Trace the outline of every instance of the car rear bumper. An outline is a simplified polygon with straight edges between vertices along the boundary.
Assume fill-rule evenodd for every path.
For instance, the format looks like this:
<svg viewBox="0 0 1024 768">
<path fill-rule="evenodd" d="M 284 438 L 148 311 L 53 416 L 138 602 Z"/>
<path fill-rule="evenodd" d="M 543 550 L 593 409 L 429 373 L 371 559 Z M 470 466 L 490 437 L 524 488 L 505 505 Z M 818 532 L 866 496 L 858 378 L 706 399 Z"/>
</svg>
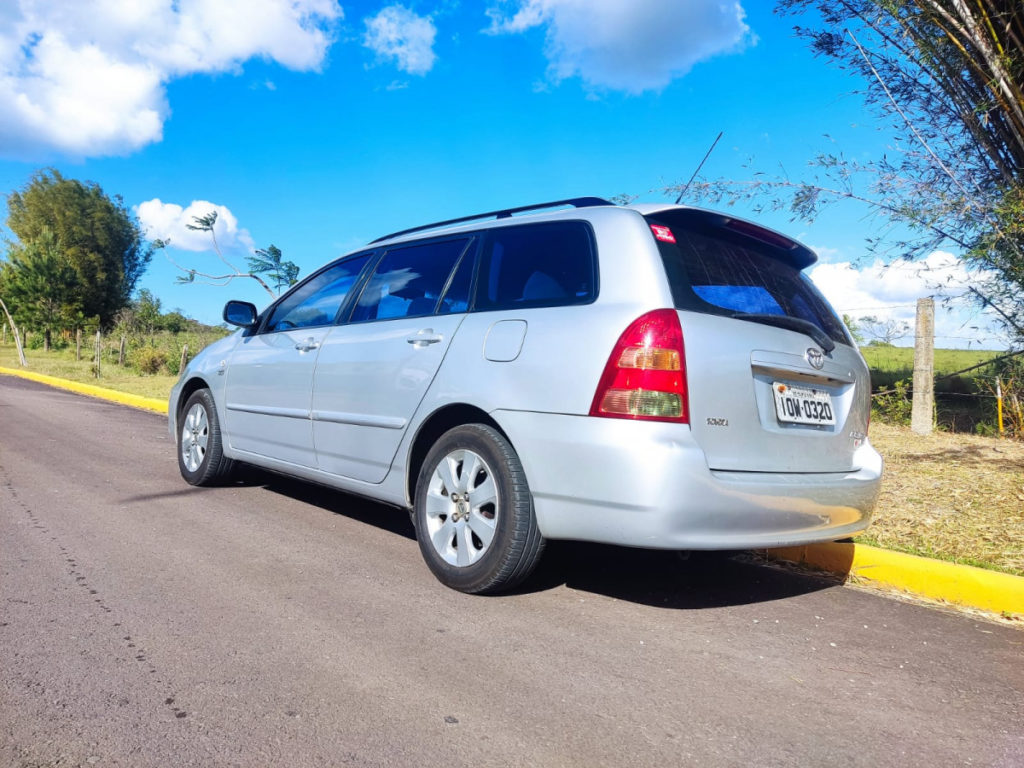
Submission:
<svg viewBox="0 0 1024 768">
<path fill-rule="evenodd" d="M 743 472 L 710 470 L 688 427 L 670 424 L 527 412 L 495 411 L 493 415 L 518 451 L 533 493 L 540 531 L 548 538 L 582 540 L 658 549 L 739 549 L 786 546 L 836 540 L 856 534 L 868 526 L 881 483 L 882 459 L 866 439 L 854 452 L 854 470 L 847 472 Z"/>
</svg>

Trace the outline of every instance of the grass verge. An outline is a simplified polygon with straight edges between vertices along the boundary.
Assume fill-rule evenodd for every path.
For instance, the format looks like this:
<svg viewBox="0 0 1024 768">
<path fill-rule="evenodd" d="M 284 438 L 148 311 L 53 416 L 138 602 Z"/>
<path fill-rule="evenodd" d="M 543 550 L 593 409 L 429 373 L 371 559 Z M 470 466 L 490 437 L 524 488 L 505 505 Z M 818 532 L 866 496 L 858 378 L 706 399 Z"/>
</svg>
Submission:
<svg viewBox="0 0 1024 768">
<path fill-rule="evenodd" d="M 872 525 L 856 542 L 1024 576 L 1024 442 L 963 434 L 937 432 L 926 437 L 913 434 L 909 428 L 872 423 L 870 439 L 886 460 L 882 492 Z"/>
<path fill-rule="evenodd" d="M 104 362 L 101 367 L 101 378 L 94 376 L 92 359 L 84 359 L 76 362 L 73 349 L 57 351 L 24 350 L 29 364 L 28 371 L 49 375 L 151 398 L 167 399 L 171 388 L 178 376 L 159 374 L 144 376 L 124 367 Z M 21 367 L 13 344 L 0 345 L 0 367 L 17 369 Z"/>
</svg>

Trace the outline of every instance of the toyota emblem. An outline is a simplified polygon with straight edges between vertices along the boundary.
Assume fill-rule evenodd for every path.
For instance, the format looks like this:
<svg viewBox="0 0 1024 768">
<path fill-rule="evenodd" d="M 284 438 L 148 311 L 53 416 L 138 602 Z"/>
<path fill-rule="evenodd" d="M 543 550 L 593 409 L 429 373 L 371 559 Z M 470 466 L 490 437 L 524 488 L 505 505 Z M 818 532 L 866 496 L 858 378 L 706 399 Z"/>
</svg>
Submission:
<svg viewBox="0 0 1024 768">
<path fill-rule="evenodd" d="M 821 350 L 814 348 L 808 348 L 805 356 L 810 365 L 815 369 L 820 370 L 824 367 L 825 357 Z"/>
</svg>

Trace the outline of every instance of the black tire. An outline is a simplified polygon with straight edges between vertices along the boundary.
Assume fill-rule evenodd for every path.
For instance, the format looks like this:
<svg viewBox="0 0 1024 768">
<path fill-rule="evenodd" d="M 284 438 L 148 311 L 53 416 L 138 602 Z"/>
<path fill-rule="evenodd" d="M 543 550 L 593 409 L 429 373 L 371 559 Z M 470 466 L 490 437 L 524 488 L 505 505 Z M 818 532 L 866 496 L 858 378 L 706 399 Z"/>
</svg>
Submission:
<svg viewBox="0 0 1024 768">
<path fill-rule="evenodd" d="M 417 479 L 413 516 L 421 553 L 431 571 L 446 586 L 465 593 L 490 594 L 512 589 L 529 576 L 539 562 L 545 543 L 537 526 L 532 497 L 521 462 L 508 440 L 491 426 L 470 424 L 454 428 L 442 435 L 427 454 Z M 442 462 L 453 456 L 474 456 L 483 461 L 475 476 L 470 478 L 464 462 L 453 459 L 453 478 L 469 497 L 460 505 L 442 478 Z M 489 499 L 488 478 L 494 482 L 494 504 L 473 502 L 472 494 L 478 490 Z M 493 520 L 493 536 L 485 546 L 476 532 Z M 464 542 L 461 553 L 468 563 L 451 562 L 459 558 L 459 540 Z M 454 495 L 462 493 L 456 487 Z"/>
<path fill-rule="evenodd" d="M 193 393 L 186 402 L 177 421 L 177 452 L 179 468 L 182 476 L 189 484 L 197 486 L 213 486 L 226 482 L 234 467 L 234 461 L 224 456 L 222 435 L 212 395 L 208 389 L 200 389 Z"/>
</svg>

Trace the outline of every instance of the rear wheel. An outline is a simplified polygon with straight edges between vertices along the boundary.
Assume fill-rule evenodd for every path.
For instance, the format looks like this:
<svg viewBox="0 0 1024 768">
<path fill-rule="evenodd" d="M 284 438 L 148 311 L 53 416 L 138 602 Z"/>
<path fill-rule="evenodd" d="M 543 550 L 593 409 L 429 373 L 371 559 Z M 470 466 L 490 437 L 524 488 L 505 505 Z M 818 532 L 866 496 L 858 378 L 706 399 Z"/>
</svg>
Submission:
<svg viewBox="0 0 1024 768">
<path fill-rule="evenodd" d="M 212 395 L 208 389 L 200 389 L 193 393 L 186 402 L 178 422 L 178 461 L 181 474 L 188 483 L 198 486 L 216 485 L 226 480 L 233 468 L 234 462 L 224 456 L 221 431 Z"/>
<path fill-rule="evenodd" d="M 544 545 L 533 509 L 532 497 L 518 455 L 504 436 L 490 426 L 471 424 L 454 428 L 442 435 L 426 456 L 417 481 L 414 509 L 414 520 L 421 552 L 429 568 L 442 583 L 454 589 L 469 593 L 492 593 L 511 589 L 525 579 L 538 564 Z"/>
</svg>

